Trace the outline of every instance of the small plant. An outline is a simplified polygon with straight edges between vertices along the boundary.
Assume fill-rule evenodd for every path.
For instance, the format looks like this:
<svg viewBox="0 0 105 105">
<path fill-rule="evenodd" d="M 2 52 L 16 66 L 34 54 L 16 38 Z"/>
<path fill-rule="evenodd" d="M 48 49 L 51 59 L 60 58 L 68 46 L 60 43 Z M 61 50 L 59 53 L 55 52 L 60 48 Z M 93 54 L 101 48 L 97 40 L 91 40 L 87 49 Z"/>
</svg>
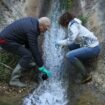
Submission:
<svg viewBox="0 0 105 105">
<path fill-rule="evenodd" d="M 67 0 L 66 9 L 68 10 L 72 8 L 73 6 L 73 0 Z"/>
<path fill-rule="evenodd" d="M 5 18 L 3 16 L 0 16 L 0 21 L 1 21 Z"/>
<path fill-rule="evenodd" d="M 61 9 L 70 10 L 72 8 L 73 4 L 73 0 L 62 0 L 60 1 L 61 5 Z"/>
<path fill-rule="evenodd" d="M 86 25 L 88 18 L 88 16 L 85 16 L 81 15 L 77 17 L 81 20 L 83 25 Z"/>
</svg>

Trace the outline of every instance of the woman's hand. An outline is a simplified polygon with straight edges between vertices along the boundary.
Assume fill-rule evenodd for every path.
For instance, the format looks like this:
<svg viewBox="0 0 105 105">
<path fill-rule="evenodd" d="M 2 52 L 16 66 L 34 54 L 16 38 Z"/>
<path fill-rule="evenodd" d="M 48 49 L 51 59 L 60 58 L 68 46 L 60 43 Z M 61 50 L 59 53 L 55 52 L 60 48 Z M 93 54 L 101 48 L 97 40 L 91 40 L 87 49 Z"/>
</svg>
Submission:
<svg viewBox="0 0 105 105">
<path fill-rule="evenodd" d="M 65 40 L 60 40 L 56 42 L 55 46 L 60 47 L 58 46 L 62 47 L 66 46 L 66 44 Z"/>
</svg>

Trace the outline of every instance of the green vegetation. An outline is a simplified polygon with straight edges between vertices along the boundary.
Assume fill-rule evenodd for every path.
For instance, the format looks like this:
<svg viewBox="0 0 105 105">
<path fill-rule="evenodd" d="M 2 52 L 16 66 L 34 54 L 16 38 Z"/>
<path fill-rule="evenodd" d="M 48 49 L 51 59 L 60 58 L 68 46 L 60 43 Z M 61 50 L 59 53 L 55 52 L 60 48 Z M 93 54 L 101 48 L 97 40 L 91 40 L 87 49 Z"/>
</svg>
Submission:
<svg viewBox="0 0 105 105">
<path fill-rule="evenodd" d="M 4 18 L 1 14 L 0 19 L 0 21 L 4 20 Z"/>
<path fill-rule="evenodd" d="M 4 82 L 8 82 L 9 79 L 12 71 L 13 70 L 8 67 L 14 68 L 17 62 L 18 57 L 13 55 L 13 54 L 8 53 L 2 50 L 1 52 L 0 50 L 0 81 Z"/>
<path fill-rule="evenodd" d="M 77 17 L 81 20 L 83 25 L 86 25 L 88 18 L 88 16 L 85 16 L 81 15 Z"/>
<path fill-rule="evenodd" d="M 73 0 L 67 0 L 66 8 L 67 10 L 72 8 L 73 6 Z"/>
<path fill-rule="evenodd" d="M 0 26 L 4 25 L 5 21 L 6 21 L 4 16 L 2 14 L 0 17 Z"/>
<path fill-rule="evenodd" d="M 73 0 L 62 0 L 60 1 L 61 5 L 61 9 L 63 9 L 70 10 L 73 6 Z"/>
</svg>

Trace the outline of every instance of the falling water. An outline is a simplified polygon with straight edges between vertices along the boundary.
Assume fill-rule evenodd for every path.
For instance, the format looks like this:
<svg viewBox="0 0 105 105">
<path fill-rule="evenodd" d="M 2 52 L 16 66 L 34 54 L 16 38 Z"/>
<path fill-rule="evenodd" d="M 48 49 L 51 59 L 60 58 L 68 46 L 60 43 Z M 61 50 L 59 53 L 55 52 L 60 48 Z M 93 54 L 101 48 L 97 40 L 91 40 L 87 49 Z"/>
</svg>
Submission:
<svg viewBox="0 0 105 105">
<path fill-rule="evenodd" d="M 40 84 L 36 90 L 35 88 L 35 90 L 32 94 L 25 98 L 24 103 L 24 105 L 67 105 L 68 102 L 67 97 L 67 86 L 65 81 L 62 75 L 64 71 L 65 71 L 63 67 L 64 62 L 64 58 L 65 50 L 60 47 L 56 46 L 56 42 L 59 40 L 64 38 L 65 36 L 65 32 L 59 27 L 58 22 L 58 17 L 59 17 L 61 12 L 60 9 L 60 5 L 59 0 L 52 0 L 52 6 L 50 14 L 49 12 L 49 17 L 50 15 L 52 21 L 52 25 L 50 31 L 45 34 L 43 49 L 44 49 L 44 53 L 43 57 L 45 62 L 45 66 L 48 67 L 46 68 L 52 72 L 52 77 L 48 79 L 50 80 L 40 82 Z"/>
</svg>

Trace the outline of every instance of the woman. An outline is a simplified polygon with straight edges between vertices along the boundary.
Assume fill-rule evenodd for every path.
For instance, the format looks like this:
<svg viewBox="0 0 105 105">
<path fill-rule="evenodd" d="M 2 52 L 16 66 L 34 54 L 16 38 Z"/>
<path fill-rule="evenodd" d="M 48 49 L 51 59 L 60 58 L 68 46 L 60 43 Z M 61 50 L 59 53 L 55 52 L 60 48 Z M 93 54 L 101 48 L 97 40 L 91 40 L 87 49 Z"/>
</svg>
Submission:
<svg viewBox="0 0 105 105">
<path fill-rule="evenodd" d="M 66 56 L 74 67 L 76 67 L 77 70 L 80 70 L 82 77 L 81 83 L 83 84 L 88 82 L 92 80 L 91 74 L 90 76 L 86 71 L 86 68 L 84 66 L 81 61 L 82 59 L 86 59 L 94 57 L 98 55 L 100 51 L 100 47 L 99 42 L 96 36 L 85 27 L 81 24 L 81 20 L 78 19 L 74 17 L 71 13 L 67 12 L 62 15 L 61 16 L 59 19 L 59 24 L 63 27 L 68 29 L 68 37 L 66 39 L 58 41 L 57 44 L 63 46 L 69 46 L 70 51 L 66 54 Z"/>
</svg>

